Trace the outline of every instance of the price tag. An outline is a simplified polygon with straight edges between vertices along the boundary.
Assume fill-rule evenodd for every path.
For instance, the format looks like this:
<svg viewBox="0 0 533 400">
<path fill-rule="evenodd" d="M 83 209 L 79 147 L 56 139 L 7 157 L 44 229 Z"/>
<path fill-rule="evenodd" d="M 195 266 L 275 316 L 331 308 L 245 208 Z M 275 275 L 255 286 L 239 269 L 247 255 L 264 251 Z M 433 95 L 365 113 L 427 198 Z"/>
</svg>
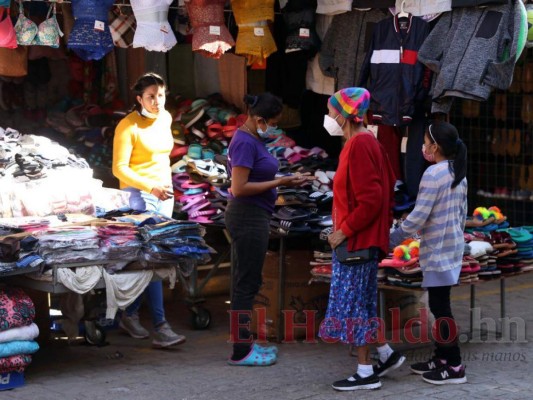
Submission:
<svg viewBox="0 0 533 400">
<path fill-rule="evenodd" d="M 372 132 L 375 137 L 377 138 L 378 136 L 378 126 L 376 125 L 368 125 L 367 128 L 370 132 Z"/>
<path fill-rule="evenodd" d="M 408 138 L 406 137 L 402 137 L 401 144 L 401 153 L 404 154 L 407 152 L 407 144 Z"/>
<path fill-rule="evenodd" d="M 209 32 L 211 35 L 215 35 L 220 36 L 221 32 L 220 26 L 209 26 Z"/>
<path fill-rule="evenodd" d="M 265 35 L 264 28 L 260 27 L 256 27 L 255 29 L 254 27 L 254 35 L 257 36 L 263 36 Z"/>
<path fill-rule="evenodd" d="M 310 36 L 310 30 L 307 28 L 300 28 L 299 32 L 299 36 L 305 38 L 309 38 Z"/>
<path fill-rule="evenodd" d="M 160 31 L 161 31 L 166 34 L 168 34 L 169 31 L 166 25 L 161 25 L 160 27 Z"/>
<path fill-rule="evenodd" d="M 94 30 L 97 31 L 103 32 L 105 29 L 105 23 L 103 21 L 95 20 Z"/>
</svg>

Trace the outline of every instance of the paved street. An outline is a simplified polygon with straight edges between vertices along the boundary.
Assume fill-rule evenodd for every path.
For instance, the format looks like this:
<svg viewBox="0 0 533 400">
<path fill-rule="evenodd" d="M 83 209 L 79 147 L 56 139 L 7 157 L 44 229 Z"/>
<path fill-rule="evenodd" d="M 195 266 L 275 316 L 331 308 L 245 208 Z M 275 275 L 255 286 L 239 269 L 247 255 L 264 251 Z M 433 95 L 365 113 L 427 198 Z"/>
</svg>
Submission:
<svg viewBox="0 0 533 400">
<path fill-rule="evenodd" d="M 213 324 L 208 331 L 193 331 L 190 325 L 189 314 L 183 305 L 167 306 L 170 321 L 179 332 L 187 335 L 187 344 L 166 351 L 152 350 L 148 340 L 141 341 L 129 338 L 117 331 L 108 332 L 108 346 L 96 347 L 81 344 L 67 345 L 66 341 L 56 341 L 38 352 L 33 363 L 26 373 L 26 386 L 12 391 L 0 392 L 0 399 L 42 400 L 49 399 L 131 399 L 185 399 L 189 400 L 212 399 L 221 400 L 247 399 L 383 399 L 530 399 L 532 390 L 533 356 L 532 306 L 533 274 L 524 274 L 507 279 L 507 317 L 521 317 L 526 322 L 526 343 L 464 343 L 462 349 L 468 380 L 468 384 L 439 387 L 423 382 L 419 376 L 413 375 L 408 370 L 408 362 L 427 359 L 432 346 L 395 345 L 395 349 L 403 349 L 409 360 L 389 377 L 382 378 L 381 390 L 341 393 L 331 390 L 330 383 L 354 373 L 357 359 L 350 356 L 348 347 L 340 344 L 281 344 L 278 365 L 260 368 L 231 367 L 225 364 L 231 347 L 226 343 L 228 319 L 226 311 L 225 297 L 209 297 L 206 304 L 214 316 Z M 499 282 L 489 282 L 477 287 L 477 305 L 481 310 L 481 317 L 499 318 Z M 452 307 L 463 332 L 468 330 L 470 297 L 468 287 L 453 288 Z"/>
</svg>

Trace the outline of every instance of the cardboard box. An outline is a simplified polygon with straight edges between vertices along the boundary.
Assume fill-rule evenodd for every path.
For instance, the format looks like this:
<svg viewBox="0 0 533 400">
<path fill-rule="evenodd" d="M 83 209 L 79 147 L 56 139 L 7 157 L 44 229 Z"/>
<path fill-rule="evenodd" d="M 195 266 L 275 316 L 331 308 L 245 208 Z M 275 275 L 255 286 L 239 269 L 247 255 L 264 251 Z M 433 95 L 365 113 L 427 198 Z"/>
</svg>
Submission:
<svg viewBox="0 0 533 400">
<path fill-rule="evenodd" d="M 24 373 L 14 372 L 10 372 L 6 373 L 0 373 L 0 391 L 5 390 L 13 389 L 19 387 L 24 386 L 25 382 L 24 381 Z"/>
<path fill-rule="evenodd" d="M 325 315 L 329 297 L 329 283 L 315 283 L 309 284 L 311 267 L 309 263 L 314 258 L 311 250 L 291 250 L 286 252 L 284 268 L 285 283 L 283 287 L 284 303 L 280 310 L 279 301 L 279 253 L 268 251 L 263 268 L 263 284 L 254 302 L 254 311 L 252 316 L 251 331 L 258 335 L 271 339 L 286 340 L 306 338 L 316 337 L 319 326 Z M 294 337 L 285 337 L 284 328 L 278 338 L 278 328 L 280 324 L 280 311 L 285 311 L 285 318 L 296 324 L 310 324 L 308 328 L 298 327 L 292 330 Z"/>
</svg>

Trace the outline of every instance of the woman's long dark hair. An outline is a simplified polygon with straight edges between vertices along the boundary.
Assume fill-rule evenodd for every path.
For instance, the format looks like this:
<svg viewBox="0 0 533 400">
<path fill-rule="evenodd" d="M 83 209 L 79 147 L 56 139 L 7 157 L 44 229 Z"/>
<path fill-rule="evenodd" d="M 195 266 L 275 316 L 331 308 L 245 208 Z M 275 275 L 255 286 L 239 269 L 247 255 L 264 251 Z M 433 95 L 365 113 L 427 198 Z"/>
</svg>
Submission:
<svg viewBox="0 0 533 400">
<path fill-rule="evenodd" d="M 163 78 L 159 75 L 153 72 L 149 72 L 142 75 L 138 78 L 136 82 L 131 89 L 135 97 L 135 103 L 131 110 L 136 110 L 140 112 L 142 107 L 137 100 L 137 96 L 142 96 L 145 90 L 150 86 L 156 85 L 160 87 L 166 88 L 166 84 Z"/>
<path fill-rule="evenodd" d="M 257 116 L 266 119 L 266 120 L 274 118 L 281 114 L 283 108 L 283 104 L 281 100 L 277 97 L 269 92 L 265 92 L 257 95 L 245 95 L 243 101 L 248 107 L 248 114 L 251 116 Z"/>
<path fill-rule="evenodd" d="M 453 161 L 449 163 L 450 172 L 455 176 L 451 186 L 454 189 L 466 176 L 467 150 L 466 146 L 460 138 L 457 130 L 455 126 L 449 123 L 442 121 L 435 121 L 429 125 L 428 130 L 426 134 L 430 140 L 438 145 L 443 156 L 447 159 Z"/>
</svg>

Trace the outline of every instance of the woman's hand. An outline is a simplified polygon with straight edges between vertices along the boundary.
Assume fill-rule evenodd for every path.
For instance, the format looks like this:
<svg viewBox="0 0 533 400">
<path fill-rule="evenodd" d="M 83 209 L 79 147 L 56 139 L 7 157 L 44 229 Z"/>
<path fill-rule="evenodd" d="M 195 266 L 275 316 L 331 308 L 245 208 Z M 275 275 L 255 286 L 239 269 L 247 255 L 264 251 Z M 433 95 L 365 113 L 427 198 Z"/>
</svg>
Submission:
<svg viewBox="0 0 533 400">
<path fill-rule="evenodd" d="M 149 193 L 151 194 L 159 199 L 159 200 L 164 201 L 166 200 L 174 197 L 173 188 L 169 185 L 163 185 L 161 186 L 157 185 L 159 186 L 154 186 L 151 192 Z"/>
<path fill-rule="evenodd" d="M 342 243 L 347 237 L 343 232 L 343 231 L 339 229 L 328 236 L 328 241 L 331 247 L 334 249 Z"/>
<path fill-rule="evenodd" d="M 313 177 L 308 171 L 307 173 L 300 174 L 302 173 L 297 173 L 287 176 L 280 178 L 278 187 L 279 186 L 285 186 L 290 187 L 301 186 L 315 179 L 314 175 Z"/>
</svg>

